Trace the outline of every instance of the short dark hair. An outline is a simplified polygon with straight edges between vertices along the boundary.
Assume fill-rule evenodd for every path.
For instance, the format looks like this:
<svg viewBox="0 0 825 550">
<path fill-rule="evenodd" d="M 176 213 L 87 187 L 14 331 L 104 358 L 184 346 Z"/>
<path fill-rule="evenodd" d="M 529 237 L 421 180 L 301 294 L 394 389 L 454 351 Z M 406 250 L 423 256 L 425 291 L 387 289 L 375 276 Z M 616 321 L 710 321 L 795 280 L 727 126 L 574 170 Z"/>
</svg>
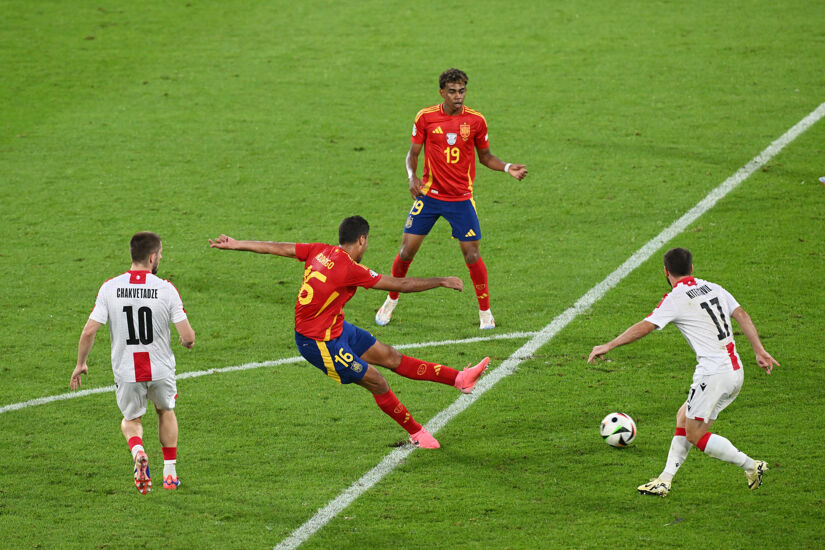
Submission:
<svg viewBox="0 0 825 550">
<path fill-rule="evenodd" d="M 359 215 L 355 215 L 347 218 L 342 221 L 339 227 L 339 244 L 343 245 L 357 242 L 361 236 L 368 236 L 369 232 L 369 222 Z"/>
<path fill-rule="evenodd" d="M 664 256 L 664 266 L 672 276 L 686 276 L 691 274 L 692 266 L 692 253 L 688 250 L 684 248 L 674 248 L 667 251 Z"/>
<path fill-rule="evenodd" d="M 455 68 L 450 68 L 442 73 L 439 78 L 439 83 L 440 89 L 444 89 L 447 83 L 460 83 L 466 85 L 468 82 L 468 76 L 462 71 Z"/>
<path fill-rule="evenodd" d="M 133 262 L 140 263 L 145 263 L 151 255 L 158 252 L 161 247 L 161 237 L 155 233 L 147 231 L 137 232 L 131 239 L 130 248 L 131 258 Z"/>
</svg>

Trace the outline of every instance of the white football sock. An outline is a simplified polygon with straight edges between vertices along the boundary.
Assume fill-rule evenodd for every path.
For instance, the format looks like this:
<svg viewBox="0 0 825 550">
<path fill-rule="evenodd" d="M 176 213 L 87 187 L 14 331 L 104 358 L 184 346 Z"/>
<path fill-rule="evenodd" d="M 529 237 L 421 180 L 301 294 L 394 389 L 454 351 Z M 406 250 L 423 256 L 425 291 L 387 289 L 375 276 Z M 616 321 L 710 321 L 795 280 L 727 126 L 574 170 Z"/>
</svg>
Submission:
<svg viewBox="0 0 825 550">
<path fill-rule="evenodd" d="M 684 462 L 688 453 L 692 446 L 685 436 L 679 435 L 674 435 L 671 444 L 667 459 L 666 465 L 662 474 L 658 477 L 664 481 L 671 481 L 674 476 L 680 467 Z"/>
<path fill-rule="evenodd" d="M 177 479 L 176 470 L 176 460 L 164 460 L 164 468 L 163 477 L 165 478 L 170 475 Z"/>
<path fill-rule="evenodd" d="M 729 440 L 722 436 L 712 433 L 706 443 L 704 451 L 707 455 L 738 466 L 744 469 L 752 469 L 754 464 L 752 459 L 737 449 Z"/>
</svg>

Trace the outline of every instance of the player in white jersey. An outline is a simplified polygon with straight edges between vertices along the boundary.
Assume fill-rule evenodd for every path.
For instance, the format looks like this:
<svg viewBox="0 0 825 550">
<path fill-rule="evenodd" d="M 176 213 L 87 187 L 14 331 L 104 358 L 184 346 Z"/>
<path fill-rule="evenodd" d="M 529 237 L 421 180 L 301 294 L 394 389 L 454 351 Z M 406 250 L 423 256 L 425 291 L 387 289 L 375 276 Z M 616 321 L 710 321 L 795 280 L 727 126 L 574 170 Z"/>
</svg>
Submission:
<svg viewBox="0 0 825 550">
<path fill-rule="evenodd" d="M 758 365 L 770 374 L 774 365 L 779 365 L 763 346 L 751 318 L 730 293 L 719 285 L 693 277 L 692 255 L 687 249 L 673 248 L 664 255 L 665 274 L 672 289 L 647 318 L 633 325 L 612 341 L 594 347 L 589 356 L 588 364 L 617 347 L 633 342 L 672 322 L 681 331 L 696 354 L 697 364 L 687 399 L 677 413 L 677 425 L 664 470 L 659 477 L 637 488 L 643 494 L 667 496 L 673 477 L 684 461 L 693 444 L 707 455 L 740 466 L 745 472 L 749 488 L 756 489 L 761 485 L 763 473 L 768 469 L 766 462 L 752 459 L 733 446 L 728 439 L 708 431 L 718 414 L 737 397 L 744 379 L 742 364 L 734 342 L 730 319 L 735 319 L 752 346 Z"/>
<path fill-rule="evenodd" d="M 182 346 L 193 348 L 195 334 L 188 320 L 178 291 L 171 283 L 155 276 L 162 254 L 162 243 L 159 236 L 150 232 L 140 232 L 133 236 L 130 243 L 132 262 L 130 270 L 105 282 L 100 288 L 94 308 L 82 332 L 78 346 L 77 364 L 71 376 L 70 387 L 74 390 L 81 387 L 81 375 L 88 372 L 87 360 L 97 332 L 102 324 L 109 324 L 111 340 L 111 359 L 115 382 L 117 403 L 124 416 L 120 426 L 133 455 L 135 486 L 144 495 L 151 489 L 148 457 L 143 446 L 143 430 L 141 420 L 146 411 L 147 399 L 152 401 L 158 415 L 158 432 L 164 458 L 163 488 L 172 490 L 180 484 L 176 471 L 178 425 L 174 410 L 177 393 L 175 377 L 175 358 L 171 348 L 171 323 L 176 326 Z"/>
</svg>

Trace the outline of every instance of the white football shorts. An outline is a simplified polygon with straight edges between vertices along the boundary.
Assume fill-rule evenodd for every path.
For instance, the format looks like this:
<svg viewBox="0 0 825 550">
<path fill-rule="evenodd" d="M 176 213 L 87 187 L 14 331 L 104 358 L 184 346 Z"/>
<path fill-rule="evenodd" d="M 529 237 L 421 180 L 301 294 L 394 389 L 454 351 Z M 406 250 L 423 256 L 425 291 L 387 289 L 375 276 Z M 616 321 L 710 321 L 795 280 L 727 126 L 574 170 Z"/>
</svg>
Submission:
<svg viewBox="0 0 825 550">
<path fill-rule="evenodd" d="M 146 382 L 124 382 L 116 384 L 116 396 L 118 405 L 126 420 L 131 420 L 141 417 L 146 413 L 147 399 L 152 401 L 158 410 L 174 410 L 177 396 L 176 381 L 174 375 L 163 379 Z"/>
<path fill-rule="evenodd" d="M 733 402 L 738 395 L 742 387 L 744 379 L 743 368 L 712 374 L 694 374 L 693 380 L 686 403 L 686 418 L 702 421 L 715 420 L 720 412 Z"/>
</svg>

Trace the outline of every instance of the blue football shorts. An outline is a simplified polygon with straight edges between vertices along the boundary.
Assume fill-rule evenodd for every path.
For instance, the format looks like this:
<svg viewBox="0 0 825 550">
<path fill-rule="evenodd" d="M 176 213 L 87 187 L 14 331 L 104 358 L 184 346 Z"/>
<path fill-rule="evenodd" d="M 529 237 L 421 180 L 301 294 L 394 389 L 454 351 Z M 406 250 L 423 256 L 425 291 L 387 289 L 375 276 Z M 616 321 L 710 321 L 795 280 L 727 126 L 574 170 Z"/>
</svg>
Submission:
<svg viewBox="0 0 825 550">
<path fill-rule="evenodd" d="M 452 228 L 452 237 L 462 241 L 473 241 L 481 239 L 481 231 L 474 200 L 470 199 L 459 201 L 445 201 L 432 198 L 423 194 L 414 203 L 409 213 L 404 229 L 404 233 L 419 235 L 427 235 L 439 217 L 444 217 L 450 224 Z"/>
<path fill-rule="evenodd" d="M 367 372 L 368 364 L 359 356 L 364 353 L 376 342 L 376 338 L 369 332 L 344 321 L 341 335 L 337 338 L 325 342 L 311 339 L 295 331 L 295 339 L 299 352 L 307 361 L 340 384 L 347 384 L 360 381 Z"/>
</svg>

